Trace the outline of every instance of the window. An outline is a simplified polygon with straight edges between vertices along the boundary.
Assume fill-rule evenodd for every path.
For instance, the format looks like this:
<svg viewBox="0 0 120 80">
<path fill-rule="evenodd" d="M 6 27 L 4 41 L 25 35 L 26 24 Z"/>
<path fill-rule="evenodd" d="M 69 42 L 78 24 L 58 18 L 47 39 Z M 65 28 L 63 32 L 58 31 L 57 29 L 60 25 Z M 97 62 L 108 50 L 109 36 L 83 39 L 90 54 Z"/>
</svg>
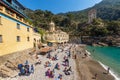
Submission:
<svg viewBox="0 0 120 80">
<path fill-rule="evenodd" d="M 17 23 L 17 29 L 20 29 L 20 25 L 21 24 Z"/>
<path fill-rule="evenodd" d="M 31 38 L 27 37 L 27 41 L 30 41 L 30 39 Z"/>
<path fill-rule="evenodd" d="M 34 42 L 36 42 L 36 39 L 34 37 Z"/>
<path fill-rule="evenodd" d="M 27 28 L 28 33 L 29 32 L 29 28 Z"/>
<path fill-rule="evenodd" d="M 0 35 L 0 43 L 4 42 L 2 40 L 2 35 Z"/>
<path fill-rule="evenodd" d="M 20 42 L 20 36 L 17 36 L 17 42 Z"/>
<path fill-rule="evenodd" d="M 12 2 L 12 0 L 5 0 L 11 4 Z"/>
<path fill-rule="evenodd" d="M 0 15 L 0 26 L 2 23 L 2 17 Z"/>
</svg>

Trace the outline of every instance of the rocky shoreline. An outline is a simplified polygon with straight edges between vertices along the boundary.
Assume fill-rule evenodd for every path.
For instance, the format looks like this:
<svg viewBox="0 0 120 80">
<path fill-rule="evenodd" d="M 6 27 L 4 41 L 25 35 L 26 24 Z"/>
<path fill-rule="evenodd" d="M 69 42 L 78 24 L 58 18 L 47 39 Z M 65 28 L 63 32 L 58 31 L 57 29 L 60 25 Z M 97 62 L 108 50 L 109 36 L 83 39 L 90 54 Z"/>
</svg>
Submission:
<svg viewBox="0 0 120 80">
<path fill-rule="evenodd" d="M 89 37 L 84 37 L 82 38 L 82 42 L 89 45 L 98 46 L 117 46 L 115 47 L 120 46 L 120 36 L 119 35 L 117 36 L 113 36 L 99 37 L 91 37 L 87 36 Z"/>
<path fill-rule="evenodd" d="M 80 44 L 81 43 L 94 46 L 113 46 L 117 47 L 120 46 L 120 35 L 115 35 L 111 36 L 99 37 L 97 37 L 85 36 L 79 37 L 81 36 L 71 36 L 70 42 L 73 43 L 74 43 Z"/>
</svg>

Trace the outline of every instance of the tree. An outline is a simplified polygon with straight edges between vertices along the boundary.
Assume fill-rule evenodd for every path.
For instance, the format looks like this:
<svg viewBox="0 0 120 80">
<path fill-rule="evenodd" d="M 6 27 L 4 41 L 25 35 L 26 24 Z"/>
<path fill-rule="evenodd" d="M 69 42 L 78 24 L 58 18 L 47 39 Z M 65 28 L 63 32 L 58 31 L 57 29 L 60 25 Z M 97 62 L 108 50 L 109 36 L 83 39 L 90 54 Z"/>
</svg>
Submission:
<svg viewBox="0 0 120 80">
<path fill-rule="evenodd" d="M 110 32 L 110 34 L 120 34 L 120 21 L 111 21 L 110 23 L 109 21 L 107 28 Z"/>
<path fill-rule="evenodd" d="M 108 33 L 108 31 L 106 27 L 93 26 L 90 31 L 91 32 L 91 36 L 98 36 L 96 37 L 101 36 L 106 36 Z"/>
</svg>

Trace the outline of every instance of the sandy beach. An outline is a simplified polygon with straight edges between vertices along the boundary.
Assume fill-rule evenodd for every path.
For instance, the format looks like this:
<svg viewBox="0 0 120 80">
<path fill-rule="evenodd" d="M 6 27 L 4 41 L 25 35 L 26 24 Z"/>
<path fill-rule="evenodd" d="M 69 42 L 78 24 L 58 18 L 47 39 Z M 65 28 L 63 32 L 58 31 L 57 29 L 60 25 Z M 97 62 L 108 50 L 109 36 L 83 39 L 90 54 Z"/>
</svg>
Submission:
<svg viewBox="0 0 120 80">
<path fill-rule="evenodd" d="M 88 55 L 85 59 L 84 56 L 85 51 L 86 52 L 84 48 L 78 47 L 77 50 L 80 51 L 81 54 L 77 53 L 77 57 L 76 61 L 77 69 L 79 77 L 79 80 L 94 80 L 93 77 L 94 79 L 95 74 L 97 74 L 97 78 L 95 80 L 115 80 L 113 76 L 110 74 L 105 74 L 106 72 L 106 70 L 96 61 L 91 58 L 90 54 L 88 54 Z"/>
<path fill-rule="evenodd" d="M 104 74 L 106 71 L 99 63 L 91 58 L 89 54 L 85 52 L 84 46 L 75 44 L 74 45 L 72 44 L 67 44 L 69 45 L 60 48 L 56 50 L 54 50 L 50 53 L 53 57 L 56 53 L 58 57 L 58 60 L 54 61 L 50 60 L 51 59 L 46 58 L 46 55 L 40 55 L 38 56 L 42 63 L 40 65 L 36 65 L 36 66 L 34 65 L 35 68 L 35 69 L 34 73 L 29 75 L 30 76 L 20 76 L 16 75 L 15 77 L 9 78 L 0 78 L 0 80 L 56 80 L 55 77 L 58 77 L 59 74 L 62 74 L 62 80 L 114 80 L 114 77 L 110 74 Z M 70 72 L 70 75 L 65 75 L 63 71 L 64 70 L 64 66 L 62 64 L 63 60 L 63 57 L 67 55 L 67 54 L 65 53 L 69 51 L 69 48 L 71 53 L 71 58 L 69 58 L 69 64 L 71 67 L 72 68 L 72 72 Z M 51 70 L 54 69 L 56 63 L 59 63 L 60 65 L 60 70 L 55 70 L 55 74 L 54 78 L 49 78 L 45 76 L 45 74 L 46 70 L 50 68 Z M 51 67 L 49 67 L 45 68 L 44 65 L 46 61 L 50 61 L 51 63 Z M 30 63 L 28 64 L 35 64 L 35 61 L 38 61 L 36 60 L 32 62 L 28 62 Z M 96 79 L 94 79 L 95 74 L 97 74 L 97 75 Z M 76 59 L 72 56 L 76 55 Z M 35 58 L 35 55 L 33 55 L 32 58 Z M 86 56 L 88 57 L 85 57 L 85 55 L 86 53 L 87 54 Z"/>
</svg>

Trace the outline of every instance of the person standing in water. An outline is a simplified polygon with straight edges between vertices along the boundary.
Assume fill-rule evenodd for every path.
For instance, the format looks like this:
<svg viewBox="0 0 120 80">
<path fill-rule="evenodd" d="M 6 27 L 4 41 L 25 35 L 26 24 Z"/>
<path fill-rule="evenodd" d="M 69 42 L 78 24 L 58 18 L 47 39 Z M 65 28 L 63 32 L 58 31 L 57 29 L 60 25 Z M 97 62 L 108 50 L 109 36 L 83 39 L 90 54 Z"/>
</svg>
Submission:
<svg viewBox="0 0 120 80">
<path fill-rule="evenodd" d="M 95 49 L 93 49 L 93 52 L 95 52 Z"/>
</svg>

